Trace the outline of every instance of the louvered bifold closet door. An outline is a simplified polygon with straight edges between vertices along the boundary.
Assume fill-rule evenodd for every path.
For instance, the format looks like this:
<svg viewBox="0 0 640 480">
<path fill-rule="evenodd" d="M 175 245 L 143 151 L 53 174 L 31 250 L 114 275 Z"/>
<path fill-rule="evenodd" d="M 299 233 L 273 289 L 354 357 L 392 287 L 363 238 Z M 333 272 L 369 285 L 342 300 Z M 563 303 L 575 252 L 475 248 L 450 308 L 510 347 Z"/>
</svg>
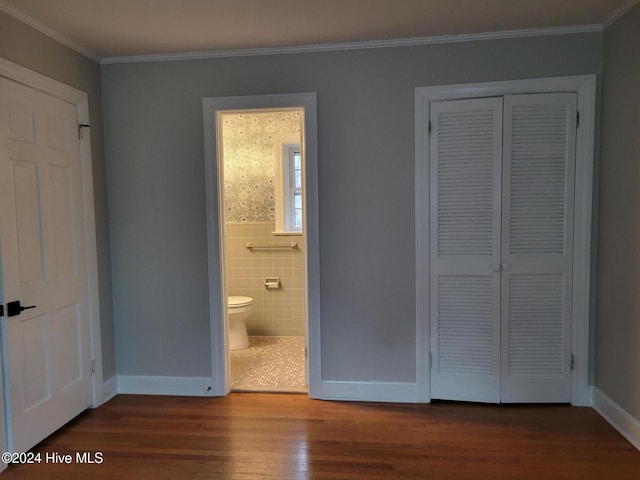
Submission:
<svg viewBox="0 0 640 480">
<path fill-rule="evenodd" d="M 570 402 L 570 388 L 572 260 L 576 124 L 576 95 L 568 93 L 506 96 L 504 100 L 504 121 L 502 285 L 501 305 L 502 319 L 502 377 L 501 402 Z"/>
<path fill-rule="evenodd" d="M 500 386 L 499 335 L 500 244 L 502 119 L 502 98 L 459 100 L 431 103 L 430 171 L 431 231 L 431 351 L 432 355 L 431 396 L 436 399 L 488 402 L 499 402 Z"/>
</svg>

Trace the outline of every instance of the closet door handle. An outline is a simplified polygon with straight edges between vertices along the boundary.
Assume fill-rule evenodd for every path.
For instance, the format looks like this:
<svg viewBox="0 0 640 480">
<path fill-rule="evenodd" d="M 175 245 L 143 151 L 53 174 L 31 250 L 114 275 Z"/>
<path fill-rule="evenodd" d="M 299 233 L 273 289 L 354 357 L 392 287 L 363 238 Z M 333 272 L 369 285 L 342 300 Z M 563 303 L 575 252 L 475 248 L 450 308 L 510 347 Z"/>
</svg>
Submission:
<svg viewBox="0 0 640 480">
<path fill-rule="evenodd" d="M 505 271 L 509 271 L 511 267 L 511 264 L 508 262 L 504 262 L 502 265 L 502 270 Z"/>
<path fill-rule="evenodd" d="M 493 263 L 495 264 L 491 264 L 491 270 L 494 272 L 499 272 L 501 268 L 500 264 L 498 263 Z"/>
</svg>

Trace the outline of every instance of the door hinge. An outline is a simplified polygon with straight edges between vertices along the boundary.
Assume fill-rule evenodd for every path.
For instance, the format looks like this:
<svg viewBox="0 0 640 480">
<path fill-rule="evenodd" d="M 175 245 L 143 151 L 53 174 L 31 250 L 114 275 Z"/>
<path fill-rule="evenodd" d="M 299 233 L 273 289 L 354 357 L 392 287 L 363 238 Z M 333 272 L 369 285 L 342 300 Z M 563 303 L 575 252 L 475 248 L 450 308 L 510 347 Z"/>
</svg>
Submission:
<svg viewBox="0 0 640 480">
<path fill-rule="evenodd" d="M 574 370 L 575 364 L 575 359 L 574 354 L 571 354 L 570 359 L 570 370 Z"/>
<path fill-rule="evenodd" d="M 433 368 L 432 367 L 432 354 L 430 351 L 429 356 L 429 369 Z"/>
<path fill-rule="evenodd" d="M 581 112 L 577 111 L 576 118 L 576 127 L 577 129 L 580 125 L 580 113 Z"/>
<path fill-rule="evenodd" d="M 91 374 L 94 374 L 95 372 L 95 359 L 91 359 Z"/>
<path fill-rule="evenodd" d="M 88 124 L 78 124 L 78 139 L 81 140 L 83 139 L 82 130 L 84 128 L 88 128 L 92 127 Z"/>
<path fill-rule="evenodd" d="M 304 351 L 304 355 L 306 359 L 308 356 L 308 350 L 306 346 L 305 346 Z"/>
<path fill-rule="evenodd" d="M 428 123 L 428 135 L 430 136 L 432 132 L 432 123 L 430 120 Z"/>
<path fill-rule="evenodd" d="M 4 315 L 4 305 L 2 304 L 0 304 L 0 317 L 3 317 Z"/>
</svg>

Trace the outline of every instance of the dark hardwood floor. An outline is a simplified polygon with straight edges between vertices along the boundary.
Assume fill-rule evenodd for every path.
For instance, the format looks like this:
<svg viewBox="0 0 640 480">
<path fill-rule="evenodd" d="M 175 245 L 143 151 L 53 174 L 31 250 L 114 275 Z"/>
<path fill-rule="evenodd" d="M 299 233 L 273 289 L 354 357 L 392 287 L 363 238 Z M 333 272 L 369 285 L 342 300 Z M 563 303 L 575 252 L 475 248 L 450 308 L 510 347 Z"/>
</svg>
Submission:
<svg viewBox="0 0 640 480">
<path fill-rule="evenodd" d="M 452 479 L 577 479 L 640 480 L 640 453 L 591 409 L 565 406 L 479 405 L 440 403 L 425 405 L 314 401 L 303 395 L 237 393 L 221 398 L 118 396 L 100 408 L 85 413 L 33 449 L 41 455 L 42 463 L 10 466 L 1 476 L 2 480 L 21 479 L 157 480 L 180 479 Z M 97 451 L 104 457 L 101 464 L 76 463 L 76 452 L 89 452 L 95 461 Z M 54 453 L 73 456 L 70 464 L 46 462 Z"/>
</svg>

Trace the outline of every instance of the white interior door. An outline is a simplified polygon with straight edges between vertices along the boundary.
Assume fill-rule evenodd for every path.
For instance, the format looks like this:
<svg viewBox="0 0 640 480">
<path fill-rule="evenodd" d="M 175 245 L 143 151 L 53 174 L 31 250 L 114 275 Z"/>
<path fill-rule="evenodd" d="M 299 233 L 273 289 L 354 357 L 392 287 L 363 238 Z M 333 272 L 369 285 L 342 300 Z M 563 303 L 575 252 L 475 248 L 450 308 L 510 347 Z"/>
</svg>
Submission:
<svg viewBox="0 0 640 480">
<path fill-rule="evenodd" d="M 76 106 L 5 79 L 0 78 L 0 237 L 3 297 L 6 315 L 2 318 L 2 343 L 4 363 L 4 385 L 8 411 L 7 420 L 9 449 L 20 452 L 27 450 L 91 405 L 92 391 L 88 296 L 84 238 L 83 205 Z M 8 306 L 11 301 L 20 301 L 23 307 L 32 307 L 9 317 Z"/>
<path fill-rule="evenodd" d="M 502 98 L 490 98 L 431 103 L 430 188 L 432 210 L 431 221 L 431 350 L 432 357 L 431 398 L 470 401 L 499 402 L 500 398 L 500 245 L 502 130 Z"/>
<path fill-rule="evenodd" d="M 570 369 L 573 242 L 576 117 L 577 95 L 572 93 L 505 96 L 504 100 L 503 225 L 502 250 L 502 377 L 501 402 L 569 402 L 571 398 L 571 374 Z"/>
</svg>

